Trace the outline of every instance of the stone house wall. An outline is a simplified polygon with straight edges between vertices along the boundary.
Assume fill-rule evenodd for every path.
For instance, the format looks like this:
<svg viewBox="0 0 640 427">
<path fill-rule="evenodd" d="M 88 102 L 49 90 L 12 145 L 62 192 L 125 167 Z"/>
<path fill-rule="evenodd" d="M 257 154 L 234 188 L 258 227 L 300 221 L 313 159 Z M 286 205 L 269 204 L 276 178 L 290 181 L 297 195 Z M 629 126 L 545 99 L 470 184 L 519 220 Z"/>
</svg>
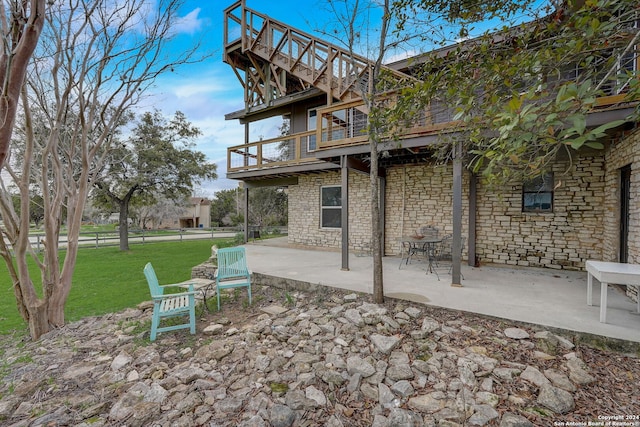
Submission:
<svg viewBox="0 0 640 427">
<path fill-rule="evenodd" d="M 391 168 L 387 172 L 385 222 L 385 255 L 398 255 L 400 250 L 398 239 L 403 236 L 413 235 L 418 228 L 425 225 L 433 224 L 444 233 L 452 233 L 451 207 L 452 201 L 452 166 L 417 165 Z M 320 229 L 320 190 L 322 186 L 340 185 L 340 172 L 328 172 L 326 173 L 299 177 L 298 185 L 289 187 L 289 205 L 288 243 L 338 249 L 341 245 L 341 229 Z M 369 204 L 362 201 L 370 199 L 368 175 L 351 171 L 349 175 L 349 203 L 350 231 L 349 248 L 357 252 L 371 253 L 371 218 Z M 466 219 L 468 183 L 466 178 L 463 184 L 464 195 L 463 232 L 466 233 L 468 220 Z"/>
<path fill-rule="evenodd" d="M 553 213 L 522 213 L 522 184 L 493 189 L 478 183 L 476 223 L 476 253 L 482 262 L 512 265 L 576 270 L 583 269 L 586 259 L 602 259 L 602 246 L 605 184 L 604 158 L 584 156 L 573 162 L 571 174 L 563 174 L 569 164 L 560 162 L 554 168 L 556 184 Z M 389 168 L 387 172 L 385 219 L 385 255 L 396 255 L 400 253 L 399 237 L 413 235 L 420 226 L 434 225 L 444 234 L 452 233 L 453 229 L 451 210 L 453 177 L 452 166 L 424 164 Z M 338 249 L 341 243 L 341 229 L 320 229 L 320 187 L 340 184 L 340 172 L 300 177 L 298 185 L 289 187 L 289 243 Z M 352 251 L 370 252 L 371 248 L 368 179 L 366 175 L 350 172 L 349 246 Z M 462 236 L 467 236 L 469 219 L 469 174 L 465 172 L 463 182 Z M 462 255 L 466 260 L 468 244 Z"/>
<path fill-rule="evenodd" d="M 555 179 L 562 182 L 554 192 L 554 213 L 522 213 L 522 185 L 508 186 L 495 190 L 479 184 L 477 199 L 476 252 L 482 262 L 522 266 L 546 267 L 560 269 L 582 269 L 587 259 L 602 259 L 602 246 L 604 202 L 604 157 L 581 157 L 572 164 L 573 173 L 563 175 L 568 163 L 558 163 L 555 167 Z M 424 164 L 391 168 L 387 170 L 385 225 L 385 255 L 396 255 L 400 253 L 399 239 L 403 236 L 412 236 L 420 226 L 434 225 L 444 234 L 452 233 L 452 166 Z M 320 188 L 325 185 L 340 185 L 340 175 L 337 171 L 299 178 L 299 185 L 289 187 L 289 243 L 338 249 L 341 243 L 341 229 L 319 229 L 319 210 Z M 370 216 L 368 205 L 361 202 L 368 199 L 368 176 L 350 172 L 350 249 L 359 252 L 370 253 Z M 465 172 L 463 182 L 463 237 L 468 235 L 468 194 L 470 174 Z M 467 258 L 468 244 L 464 245 L 463 259 Z"/>
<path fill-rule="evenodd" d="M 588 259 L 602 259 L 602 245 L 605 185 L 604 180 L 604 158 L 600 156 L 580 156 L 570 161 L 558 162 L 553 167 L 555 186 L 553 200 L 553 212 L 545 213 L 522 212 L 522 185 L 518 184 L 494 189 L 478 184 L 477 237 L 476 251 L 482 262 L 512 265 L 578 270 L 584 268 L 584 262 Z"/>
<path fill-rule="evenodd" d="M 341 185 L 341 173 L 333 171 L 325 173 L 303 176 L 299 177 L 298 185 L 290 186 L 288 192 L 288 242 L 294 244 L 337 249 L 341 247 L 341 229 L 320 228 L 320 195 L 322 186 Z M 350 238 L 349 247 L 356 252 L 371 253 L 371 240 L 370 236 L 371 218 L 369 204 L 362 201 L 369 200 L 369 175 L 350 171 L 349 176 L 350 195 L 349 193 Z"/>
<path fill-rule="evenodd" d="M 399 238 L 414 235 L 419 228 L 426 225 L 432 225 L 439 229 L 441 235 L 452 233 L 453 229 L 452 217 L 453 181 L 453 170 L 451 164 L 445 165 L 422 164 L 396 167 L 387 169 L 385 224 L 385 255 L 399 255 L 400 249 Z M 466 236 L 468 232 L 468 174 L 464 174 L 462 185 L 463 191 L 462 235 Z M 466 257 L 466 246 L 462 257 Z"/>
<path fill-rule="evenodd" d="M 497 189 L 487 187 L 482 181 L 478 183 L 476 222 L 476 252 L 482 263 L 488 263 L 561 269 L 582 270 L 587 259 L 617 260 L 619 233 L 619 168 L 632 163 L 629 262 L 640 263 L 640 179 L 640 132 L 636 131 L 616 141 L 607 151 L 586 153 L 569 160 L 560 161 L 554 165 L 554 209 L 552 213 L 522 213 L 522 185 L 518 183 Z M 399 237 L 412 235 L 419 226 L 433 224 L 445 234 L 452 232 L 452 165 L 423 164 L 392 167 L 387 170 L 385 217 L 385 255 L 399 255 Z M 320 188 L 325 185 L 340 185 L 340 173 L 336 171 L 300 177 L 298 185 L 289 187 L 289 243 L 339 249 L 341 242 L 340 229 L 320 229 Z M 370 253 L 370 214 L 368 204 L 361 201 L 369 199 L 368 176 L 350 171 L 350 249 L 359 252 Z M 463 237 L 468 233 L 468 197 L 470 173 L 463 173 Z"/>
<path fill-rule="evenodd" d="M 620 168 L 630 164 L 631 170 L 631 176 L 629 212 L 629 238 L 628 243 L 629 263 L 640 264 L 640 127 L 613 141 L 605 156 L 605 184 L 607 189 L 604 199 L 604 212 L 603 247 L 602 260 L 615 262 L 619 260 L 620 222 Z M 632 297 L 637 298 L 636 288 L 628 286 L 627 291 Z"/>
</svg>

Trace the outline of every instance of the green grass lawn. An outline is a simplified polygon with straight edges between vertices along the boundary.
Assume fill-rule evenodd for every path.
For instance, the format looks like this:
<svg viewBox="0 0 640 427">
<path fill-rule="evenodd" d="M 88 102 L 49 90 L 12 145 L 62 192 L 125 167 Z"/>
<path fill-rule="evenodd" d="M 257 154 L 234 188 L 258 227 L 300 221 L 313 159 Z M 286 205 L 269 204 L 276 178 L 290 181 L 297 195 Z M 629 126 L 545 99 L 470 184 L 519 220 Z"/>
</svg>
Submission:
<svg viewBox="0 0 640 427">
<path fill-rule="evenodd" d="M 161 284 L 180 282 L 191 278 L 191 268 L 205 261 L 211 256 L 211 247 L 214 243 L 219 247 L 231 246 L 234 239 L 196 240 L 164 242 L 139 245 L 132 245 L 130 251 L 122 252 L 116 247 L 96 248 L 83 248 L 79 250 L 71 291 L 65 309 L 65 317 L 67 322 L 78 320 L 84 317 L 119 311 L 129 307 L 134 307 L 141 302 L 150 300 L 149 289 L 143 273 L 144 266 L 148 261 L 152 263 Z M 22 329 L 26 330 L 27 326 L 18 313 L 14 295 L 5 263 L 0 262 L 0 334 L 5 334 Z M 32 274 L 36 284 L 36 289 L 41 293 L 40 277 L 37 269 L 33 265 Z"/>
</svg>

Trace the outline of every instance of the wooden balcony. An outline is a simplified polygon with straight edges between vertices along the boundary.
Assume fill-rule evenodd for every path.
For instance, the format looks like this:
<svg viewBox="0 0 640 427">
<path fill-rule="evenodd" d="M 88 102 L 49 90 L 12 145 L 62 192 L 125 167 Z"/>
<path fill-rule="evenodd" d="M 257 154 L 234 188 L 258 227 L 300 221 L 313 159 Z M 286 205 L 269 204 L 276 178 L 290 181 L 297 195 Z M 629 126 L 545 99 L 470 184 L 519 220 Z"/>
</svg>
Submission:
<svg viewBox="0 0 640 427">
<path fill-rule="evenodd" d="M 228 148 L 228 171 L 232 173 L 236 172 L 264 170 L 312 163 L 327 164 L 319 159 L 328 158 L 322 151 L 368 144 L 367 128 L 369 111 L 361 98 L 338 103 L 318 109 L 315 130 L 282 137 L 235 146 Z M 425 110 L 406 123 L 400 123 L 383 139 L 392 140 L 404 140 L 460 130 L 462 123 L 454 120 L 455 114 L 454 108 L 436 99 L 429 104 Z M 625 97 L 629 87 L 629 81 L 621 82 L 612 79 L 601 87 L 603 96 L 597 98 L 592 112 L 589 118 L 593 126 L 612 120 L 623 118 L 638 102 L 631 102 Z M 620 63 L 624 69 L 633 70 L 640 68 L 640 57 L 635 51 L 632 55 L 621 58 Z M 578 68 L 570 69 L 558 82 L 559 84 L 576 79 L 582 70 Z M 384 101 L 388 106 L 393 106 L 397 92 L 386 93 Z"/>
<path fill-rule="evenodd" d="M 266 140 L 228 147 L 227 152 L 227 171 L 232 173 L 237 172 L 281 167 L 313 162 L 317 160 L 313 152 L 313 148 L 315 144 L 316 131 L 309 131 L 307 132 L 299 133 Z"/>
<path fill-rule="evenodd" d="M 306 164 L 317 163 L 322 164 L 322 151 L 331 149 L 368 144 L 367 127 L 367 110 L 362 100 L 338 104 L 318 110 L 316 130 L 229 147 L 227 153 L 227 169 L 229 173 L 271 169 Z M 433 101 L 426 110 L 411 122 L 401 126 L 403 132 L 392 137 L 402 140 L 441 133 L 454 132 L 460 129 L 461 122 L 453 120 L 455 110 L 438 101 Z M 624 94 L 597 98 L 595 112 L 604 110 L 613 111 L 629 107 L 630 103 L 624 101 Z"/>
<path fill-rule="evenodd" d="M 297 170 L 311 170 L 316 162 L 318 170 L 328 163 L 319 160 L 341 154 L 341 151 L 324 151 L 368 144 L 367 128 L 368 112 L 356 82 L 369 80 L 372 65 L 368 60 L 273 19 L 268 16 L 247 8 L 243 1 L 238 1 L 224 11 L 224 61 L 231 66 L 245 90 L 245 111 L 269 115 L 268 107 L 302 101 L 291 97 L 314 89 L 340 102 L 318 110 L 315 130 L 282 137 L 228 147 L 227 171 L 240 177 L 242 171 L 258 175 L 260 170 L 291 170 L 292 166 L 305 165 Z M 454 121 L 454 108 L 434 99 L 427 108 L 407 123 L 400 123 L 384 137 L 389 140 L 404 140 L 460 130 L 461 123 Z M 601 89 L 606 95 L 596 100 L 593 118 L 599 114 L 601 122 L 618 118 L 631 104 L 624 97 L 625 86 L 611 79 Z M 636 47 L 618 57 L 619 70 L 640 70 L 640 56 Z M 388 67 L 387 72 L 394 76 L 393 88 L 411 85 L 415 78 Z M 575 80 L 584 70 L 578 65 L 568 67 L 560 81 Z M 392 105 L 395 92 L 389 92 L 385 101 Z M 413 144 L 421 144 L 420 139 L 414 139 Z"/>
<path fill-rule="evenodd" d="M 233 146 L 227 149 L 227 171 L 232 173 L 280 168 L 290 166 L 309 164 L 313 162 L 325 163 L 318 159 L 318 154 L 324 150 L 350 146 L 368 144 L 367 127 L 367 109 L 362 101 L 353 101 L 334 105 L 318 110 L 317 130 L 305 132 Z M 433 102 L 426 111 L 411 124 L 403 127 L 403 133 L 396 137 L 403 139 L 455 129 L 460 124 L 452 120 L 454 110 L 446 108 L 442 103 Z"/>
<path fill-rule="evenodd" d="M 368 111 L 363 101 L 347 102 L 324 108 L 318 110 L 318 120 L 316 128 L 320 129 L 317 136 L 318 140 L 317 151 L 355 145 L 368 144 L 367 127 Z M 427 108 L 410 122 L 405 123 L 398 127 L 398 134 L 388 135 L 386 139 L 396 138 L 405 139 L 442 132 L 453 131 L 459 127 L 461 123 L 454 120 L 454 109 L 437 100 L 433 100 Z"/>
</svg>

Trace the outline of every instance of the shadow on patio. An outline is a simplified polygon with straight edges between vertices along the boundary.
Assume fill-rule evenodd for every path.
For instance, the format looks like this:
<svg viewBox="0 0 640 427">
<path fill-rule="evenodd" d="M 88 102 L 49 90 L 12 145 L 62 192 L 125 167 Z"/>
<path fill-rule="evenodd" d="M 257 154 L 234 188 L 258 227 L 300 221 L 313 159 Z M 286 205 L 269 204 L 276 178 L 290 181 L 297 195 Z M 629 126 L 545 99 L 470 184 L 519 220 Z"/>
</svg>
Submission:
<svg viewBox="0 0 640 427">
<path fill-rule="evenodd" d="M 610 338 L 640 343 L 640 316 L 635 311 L 636 305 L 620 290 L 610 286 L 607 324 L 599 323 L 599 283 L 595 281 L 593 293 L 596 298 L 592 307 L 586 304 L 586 272 L 582 272 L 528 268 L 511 268 L 487 265 L 475 268 L 463 265 L 462 270 L 464 277 L 461 288 L 451 287 L 451 277 L 446 270 L 439 271 L 440 281 L 435 274 L 426 272 L 426 262 L 414 262 L 399 269 L 400 258 L 387 256 L 383 259 L 385 296 L 445 308 L 464 311 L 578 333 L 597 336 L 588 339 Z M 349 261 L 350 271 L 341 271 L 341 254 L 336 251 L 306 249 L 289 247 L 285 237 L 251 242 L 246 245 L 248 264 L 255 275 L 257 283 L 268 284 L 272 281 L 328 286 L 372 294 L 372 257 L 351 255 Z"/>
</svg>

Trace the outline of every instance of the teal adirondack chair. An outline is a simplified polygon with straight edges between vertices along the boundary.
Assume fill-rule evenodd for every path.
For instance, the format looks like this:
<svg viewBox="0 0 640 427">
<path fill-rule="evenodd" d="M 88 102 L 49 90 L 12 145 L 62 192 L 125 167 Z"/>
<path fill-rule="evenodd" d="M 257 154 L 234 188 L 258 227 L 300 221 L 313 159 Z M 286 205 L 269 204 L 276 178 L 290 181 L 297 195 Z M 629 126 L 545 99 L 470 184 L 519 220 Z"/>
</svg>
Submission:
<svg viewBox="0 0 640 427">
<path fill-rule="evenodd" d="M 218 267 L 216 276 L 217 302 L 218 312 L 220 309 L 220 300 L 221 290 L 225 289 L 246 287 L 248 292 L 249 304 L 252 302 L 251 287 L 251 272 L 247 267 L 244 247 L 220 248 L 217 253 Z"/>
<path fill-rule="evenodd" d="M 144 273 L 147 280 L 154 305 L 150 338 L 151 341 L 155 341 L 157 333 L 189 328 L 191 334 L 195 334 L 196 330 L 195 323 L 195 292 L 192 284 L 186 292 L 164 294 L 165 289 L 171 287 L 178 287 L 174 284 L 166 285 L 160 285 L 151 263 L 147 263 L 144 269 Z M 188 315 L 189 321 L 188 323 L 174 325 L 170 326 L 160 327 L 160 323 L 163 318 L 167 318 Z"/>
</svg>

